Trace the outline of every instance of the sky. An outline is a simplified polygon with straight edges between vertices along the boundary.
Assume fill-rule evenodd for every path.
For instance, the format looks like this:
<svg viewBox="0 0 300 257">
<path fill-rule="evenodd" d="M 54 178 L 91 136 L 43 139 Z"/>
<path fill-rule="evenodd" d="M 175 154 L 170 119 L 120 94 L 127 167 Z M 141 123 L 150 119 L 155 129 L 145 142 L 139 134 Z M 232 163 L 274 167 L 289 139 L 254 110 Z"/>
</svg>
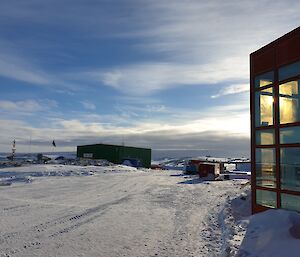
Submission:
<svg viewBox="0 0 300 257">
<path fill-rule="evenodd" d="M 76 145 L 98 143 L 119 144 L 152 148 L 157 156 L 177 156 L 208 155 L 234 157 L 250 156 L 249 72 L 249 54 L 293 29 L 299 26 L 299 14 L 300 2 L 295 0 L 278 1 L 264 0 L 210 0 L 57 0 L 2 0 L 0 7 L 0 152 L 10 152 L 12 140 L 16 139 L 17 152 L 76 151 Z M 54 150 L 51 144 L 54 139 L 57 146 Z"/>
</svg>

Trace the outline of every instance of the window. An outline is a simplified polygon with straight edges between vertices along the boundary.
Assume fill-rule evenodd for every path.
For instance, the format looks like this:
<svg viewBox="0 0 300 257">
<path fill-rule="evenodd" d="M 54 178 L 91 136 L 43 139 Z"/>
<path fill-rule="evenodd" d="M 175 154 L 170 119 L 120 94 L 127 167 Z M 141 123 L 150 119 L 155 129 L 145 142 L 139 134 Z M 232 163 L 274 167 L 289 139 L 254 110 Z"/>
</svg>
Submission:
<svg viewBox="0 0 300 257">
<path fill-rule="evenodd" d="M 280 143 L 282 144 L 299 143 L 300 143 L 300 127 L 298 126 L 294 126 L 292 127 L 281 128 L 280 131 Z"/>
<path fill-rule="evenodd" d="M 258 212 L 268 208 L 274 208 L 281 207 L 286 209 L 300 211 L 300 53 L 300 29 L 296 29 L 286 35 L 250 55 L 250 82 L 251 86 L 250 95 L 251 123 L 251 147 L 252 181 L 251 185 L 253 200 L 253 211 Z"/>
<path fill-rule="evenodd" d="M 281 207 L 285 209 L 292 210 L 294 210 L 300 212 L 300 196 L 291 195 L 287 194 L 281 194 Z"/>
<path fill-rule="evenodd" d="M 256 203 L 260 205 L 268 207 L 275 208 L 277 207 L 277 200 L 276 193 L 271 191 L 261 190 L 256 190 Z"/>
<path fill-rule="evenodd" d="M 256 151 L 256 185 L 259 186 L 273 188 L 277 187 L 276 186 L 276 166 L 275 149 L 273 148 L 257 148 Z"/>
<path fill-rule="evenodd" d="M 275 134 L 274 129 L 268 129 L 266 130 L 257 130 L 256 133 L 256 144 L 259 145 L 271 145 L 275 143 Z"/>
<path fill-rule="evenodd" d="M 280 153 L 281 182 L 281 188 L 283 189 L 296 191 L 300 191 L 300 157 L 299 159 L 300 153 L 300 148 L 298 147 L 293 147 L 291 148 L 281 148 Z"/>
<path fill-rule="evenodd" d="M 299 75 L 300 75 L 300 62 L 296 62 L 296 63 L 291 64 L 283 67 L 279 69 L 279 79 L 280 81 L 283 80 Z"/>
<path fill-rule="evenodd" d="M 256 77 L 255 78 L 255 87 L 258 88 L 269 85 L 273 84 L 274 80 L 274 72 L 272 71 L 265 73 Z"/>
<path fill-rule="evenodd" d="M 263 126 L 273 125 L 274 109 L 273 105 L 274 101 L 273 92 L 273 88 L 269 88 L 256 92 L 255 98 L 256 104 L 255 102 L 255 107 L 256 127 Z"/>
<path fill-rule="evenodd" d="M 299 88 L 299 81 L 292 81 L 287 83 L 279 85 L 279 93 L 280 101 L 279 99 L 280 117 L 280 123 L 282 124 L 295 122 L 300 120 L 299 99 L 300 99 Z"/>
</svg>

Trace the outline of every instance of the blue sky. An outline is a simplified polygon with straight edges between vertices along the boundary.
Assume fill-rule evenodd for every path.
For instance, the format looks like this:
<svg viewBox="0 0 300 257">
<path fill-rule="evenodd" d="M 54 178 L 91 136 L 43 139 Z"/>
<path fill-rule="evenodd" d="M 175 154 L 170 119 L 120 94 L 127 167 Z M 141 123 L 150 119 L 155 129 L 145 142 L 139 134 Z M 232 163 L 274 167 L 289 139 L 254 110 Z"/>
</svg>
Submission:
<svg viewBox="0 0 300 257">
<path fill-rule="evenodd" d="M 299 10 L 300 2 L 292 0 L 286 1 L 268 1 L 264 0 L 242 1 L 156 0 L 122 0 L 117 1 L 99 0 L 48 1 L 32 0 L 23 1 L 12 0 L 0 2 L 0 121 L 0 151 L 10 151 L 11 141 L 16 138 L 18 152 L 39 151 L 50 151 L 52 139 L 56 140 L 58 151 L 74 151 L 77 144 L 106 143 L 151 147 L 164 155 L 180 154 L 186 157 L 189 153 L 233 156 L 238 155 L 249 155 L 250 120 L 249 113 L 249 54 L 278 37 L 299 26 Z"/>
</svg>

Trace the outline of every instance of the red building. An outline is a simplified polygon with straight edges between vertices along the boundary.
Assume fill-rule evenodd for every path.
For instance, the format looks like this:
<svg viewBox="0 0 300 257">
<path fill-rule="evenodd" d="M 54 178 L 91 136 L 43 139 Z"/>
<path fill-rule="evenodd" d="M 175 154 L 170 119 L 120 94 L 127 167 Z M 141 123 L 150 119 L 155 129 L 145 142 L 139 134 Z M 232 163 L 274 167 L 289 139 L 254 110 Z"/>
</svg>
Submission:
<svg viewBox="0 0 300 257">
<path fill-rule="evenodd" d="M 252 187 L 252 208 L 253 212 L 257 212 L 265 210 L 269 208 L 282 208 L 291 210 L 300 211 L 300 26 L 298 28 L 258 50 L 250 55 L 251 113 L 251 131 Z"/>
</svg>

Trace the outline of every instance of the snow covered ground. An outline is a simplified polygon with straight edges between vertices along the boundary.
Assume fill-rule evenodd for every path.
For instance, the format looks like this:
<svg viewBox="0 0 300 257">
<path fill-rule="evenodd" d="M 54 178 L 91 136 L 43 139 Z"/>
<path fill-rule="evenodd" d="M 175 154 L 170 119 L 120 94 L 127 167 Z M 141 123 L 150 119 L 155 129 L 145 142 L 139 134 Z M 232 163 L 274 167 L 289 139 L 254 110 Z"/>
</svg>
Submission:
<svg viewBox="0 0 300 257">
<path fill-rule="evenodd" d="M 293 257 L 298 255 L 277 255 L 265 249 L 275 241 L 279 246 L 289 247 L 299 251 L 297 235 L 299 235 L 298 226 L 299 214 L 281 210 L 279 211 L 272 210 L 262 214 L 250 216 L 250 208 L 249 185 L 245 185 L 245 180 L 236 180 L 207 182 L 199 180 L 196 176 L 183 176 L 180 171 L 162 171 L 143 169 L 137 169 L 120 165 L 107 166 L 30 165 L 30 166 L 7 168 L 0 170 L 2 182 L 10 180 L 11 184 L 0 186 L 0 257 L 42 256 L 46 257 L 61 256 L 65 257 L 94 256 L 112 257 L 125 256 L 188 256 L 205 256 L 254 256 L 258 257 L 277 256 Z M 279 236 L 273 232 L 279 228 Z M 280 238 L 284 239 L 282 244 Z"/>
<path fill-rule="evenodd" d="M 14 183 L 10 186 L 0 186 L 0 256 L 107 256 L 216 256 L 221 254 L 226 242 L 222 235 L 224 229 L 218 217 L 228 197 L 241 193 L 239 182 L 232 181 L 216 182 L 201 182 L 195 177 L 181 176 L 180 172 L 142 170 L 121 166 L 98 167 L 94 166 L 85 167 L 61 165 L 34 165 L 24 167 L 6 168 L 5 171 L 12 174 L 28 175 L 32 178 L 31 183 Z M 72 176 L 64 176 L 71 173 L 76 174 Z M 42 176 L 33 176 L 36 173 Z"/>
<path fill-rule="evenodd" d="M 283 257 L 296 257 L 300 256 L 300 215 L 299 213 L 283 210 L 269 210 L 265 212 L 257 214 L 240 221 L 240 227 L 243 232 L 244 238 L 237 253 L 237 256 L 242 257 Z M 245 234 L 244 228 L 247 228 Z M 240 235 L 236 235 L 237 239 Z"/>
</svg>

